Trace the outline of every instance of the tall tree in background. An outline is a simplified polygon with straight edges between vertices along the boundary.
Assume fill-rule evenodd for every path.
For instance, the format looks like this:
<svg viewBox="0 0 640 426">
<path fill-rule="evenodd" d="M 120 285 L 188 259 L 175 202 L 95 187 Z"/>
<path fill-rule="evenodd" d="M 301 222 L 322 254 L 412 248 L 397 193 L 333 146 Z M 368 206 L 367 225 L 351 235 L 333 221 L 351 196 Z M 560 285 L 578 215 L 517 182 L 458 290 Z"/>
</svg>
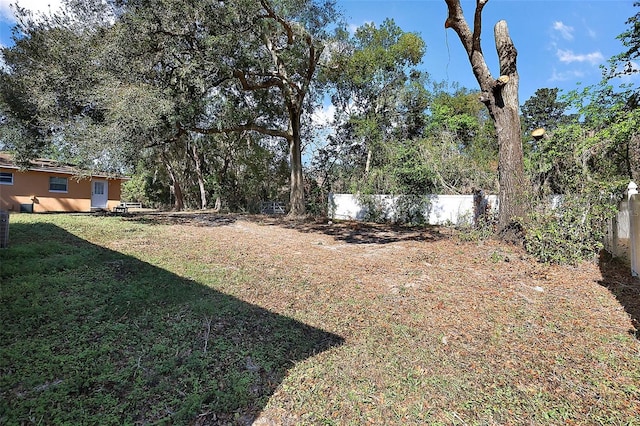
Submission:
<svg viewBox="0 0 640 426">
<path fill-rule="evenodd" d="M 23 124 L 12 128 L 25 130 L 51 142 L 66 144 L 73 155 L 86 160 L 107 159 L 119 164 L 136 164 L 140 152 L 150 152 L 151 157 L 165 160 L 170 176 L 179 177 L 174 161 L 191 162 L 196 173 L 202 207 L 207 205 L 202 148 L 194 135 L 251 132 L 286 140 L 289 148 L 291 214 L 302 214 L 305 208 L 302 169 L 303 114 L 314 107 L 314 81 L 330 28 L 338 17 L 332 0 L 233 0 L 226 2 L 171 0 L 76 0 L 66 2 L 66 8 L 59 14 L 31 19 L 25 9 L 19 12 L 21 19 L 15 46 L 4 50 L 7 67 L 2 71 L 3 109 L 12 112 L 10 121 Z M 13 131 L 26 147 L 24 132 Z M 31 156 L 44 142 L 27 150 Z M 176 144 L 190 149 L 171 149 L 170 144 Z M 182 205 L 176 196 L 176 207 Z"/>
<path fill-rule="evenodd" d="M 474 74 L 482 92 L 481 101 L 486 105 L 495 124 L 499 148 L 499 201 L 500 205 L 498 222 L 499 232 L 506 232 L 514 217 L 524 217 L 526 210 L 526 201 L 528 186 L 524 172 L 523 152 L 519 112 L 518 90 L 519 80 L 516 63 L 517 51 L 509 35 L 506 21 L 499 21 L 494 28 L 494 34 L 500 66 L 500 78 L 493 77 L 486 63 L 481 47 L 482 11 L 488 0 L 477 0 L 472 31 L 466 21 L 459 0 L 445 0 L 448 7 L 448 17 L 445 23 L 445 28 L 452 28 L 457 34 L 468 56 Z"/>
<path fill-rule="evenodd" d="M 434 191 L 452 193 L 471 193 L 475 189 L 481 189 L 485 191 L 498 191 L 497 170 L 498 159 L 494 125 L 486 109 L 477 99 L 477 92 L 466 89 L 456 88 L 454 92 L 445 91 L 446 85 L 436 84 L 432 93 L 427 116 L 427 124 L 423 144 L 423 158 L 430 164 L 431 174 L 439 184 L 434 187 Z"/>
<path fill-rule="evenodd" d="M 607 78 L 610 80 L 616 77 L 624 76 L 628 76 L 640 73 L 640 66 L 634 61 L 640 59 L 640 11 L 626 21 L 629 28 L 618 37 L 626 48 L 625 51 L 611 58 L 610 63 L 610 68 Z M 636 183 L 640 183 L 640 134 L 636 130 L 631 137 L 629 144 L 629 154 L 630 176 Z M 640 105 L 640 90 L 636 89 L 627 89 L 628 97 L 626 103 L 626 108 L 634 114 Z M 640 8 L 640 2 L 634 2 L 634 7 Z"/>
<path fill-rule="evenodd" d="M 420 63 L 425 51 L 425 44 L 419 35 L 402 31 L 392 19 L 387 19 L 378 27 L 372 23 L 366 24 L 356 29 L 355 34 L 343 42 L 346 47 L 339 53 L 334 53 L 328 71 L 324 74 L 334 85 L 335 91 L 332 97 L 333 104 L 337 107 L 339 118 L 343 121 L 343 125 L 351 129 L 349 144 L 357 143 L 365 152 L 364 173 L 365 177 L 370 173 L 375 154 L 380 155 L 394 127 L 398 125 L 402 119 L 401 113 L 409 118 L 422 115 L 426 105 L 416 111 L 411 111 L 410 101 L 419 99 L 419 95 L 410 96 L 411 85 L 407 86 L 408 81 L 421 83 L 419 71 L 410 69 Z M 406 108 L 403 112 L 399 107 L 406 99 Z"/>
<path fill-rule="evenodd" d="M 522 126 L 525 144 L 525 165 L 535 191 L 540 195 L 549 190 L 554 193 L 563 193 L 562 176 L 570 172 L 571 167 L 565 162 L 563 156 L 553 157 L 566 146 L 565 142 L 571 139 L 566 137 L 570 133 L 566 126 L 577 121 L 575 114 L 566 114 L 570 103 L 559 99 L 557 88 L 543 88 L 536 90 L 534 95 L 521 106 L 522 118 Z M 537 129 L 544 129 L 544 137 L 531 137 L 532 131 Z"/>
<path fill-rule="evenodd" d="M 95 132 L 90 139 L 81 137 L 92 123 L 104 123 L 106 118 L 100 92 L 103 87 L 115 88 L 114 79 L 99 66 L 106 43 L 105 33 L 110 24 L 101 19 L 107 11 L 80 7 L 73 15 L 66 12 L 53 16 L 35 18 L 28 10 L 17 8 L 18 23 L 14 29 L 14 46 L 2 49 L 5 66 L 0 70 L 0 92 L 10 126 L 2 126 L 2 135 L 4 143 L 17 152 L 19 159 L 41 154 L 43 149 L 50 148 L 56 150 L 64 161 L 76 161 L 81 159 L 82 153 L 91 151 L 98 164 L 80 161 L 86 167 L 98 166 L 106 170 L 112 169 L 103 160 L 111 145 L 104 142 L 105 133 Z M 121 106 L 140 97 L 140 93 L 130 96 L 118 96 Z M 7 130 L 21 129 L 22 138 L 6 137 Z M 112 157 L 121 159 L 127 148 L 121 146 L 119 151 L 111 150 Z"/>
<path fill-rule="evenodd" d="M 552 131 L 560 125 L 571 120 L 572 117 L 566 114 L 568 106 L 568 102 L 563 101 L 558 98 L 558 88 L 542 88 L 536 90 L 533 96 L 529 99 L 521 106 L 523 129 L 525 133 L 529 133 L 537 128 L 542 128 L 548 131 Z"/>
<path fill-rule="evenodd" d="M 315 105 L 311 99 L 322 54 L 329 37 L 328 28 L 337 18 L 334 0 L 290 0 L 279 2 L 262 0 L 258 2 L 238 3 L 236 10 L 241 23 L 229 29 L 243 28 L 242 37 L 236 37 L 232 55 L 223 63 L 234 79 L 219 87 L 220 94 L 227 104 L 240 104 L 245 108 L 238 121 L 238 114 L 227 114 L 222 121 L 219 117 L 209 117 L 189 130 L 207 134 L 237 131 L 251 131 L 286 140 L 289 148 L 290 174 L 290 215 L 302 215 L 305 211 L 302 153 L 303 140 L 302 113 L 311 111 Z"/>
</svg>

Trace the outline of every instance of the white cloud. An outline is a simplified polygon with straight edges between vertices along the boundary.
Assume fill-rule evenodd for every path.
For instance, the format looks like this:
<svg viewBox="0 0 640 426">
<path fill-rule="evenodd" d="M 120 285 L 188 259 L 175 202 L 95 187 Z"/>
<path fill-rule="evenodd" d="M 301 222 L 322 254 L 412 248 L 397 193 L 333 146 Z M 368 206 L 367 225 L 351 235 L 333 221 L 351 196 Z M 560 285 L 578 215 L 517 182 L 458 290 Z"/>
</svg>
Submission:
<svg viewBox="0 0 640 426">
<path fill-rule="evenodd" d="M 549 79 L 549 82 L 558 82 L 571 81 L 577 79 L 583 78 L 586 74 L 580 70 L 572 70 L 561 72 L 559 72 L 555 69 L 553 69 L 552 75 Z"/>
<path fill-rule="evenodd" d="M 558 49 L 556 53 L 557 56 L 560 61 L 566 63 L 581 62 L 587 62 L 593 65 L 599 64 L 604 61 L 604 57 L 602 53 L 598 51 L 584 54 L 577 54 L 570 50 Z"/>
<path fill-rule="evenodd" d="M 33 11 L 37 13 L 42 12 L 47 13 L 50 11 L 56 11 L 62 7 L 62 0 L 0 0 L 0 11 L 1 19 L 6 21 L 13 22 L 15 19 L 11 5 L 17 2 L 20 6 Z"/>
<path fill-rule="evenodd" d="M 555 21 L 553 24 L 553 29 L 559 33 L 565 40 L 573 40 L 574 36 L 573 37 L 574 28 L 570 26 L 564 24 L 563 22 L 559 21 Z"/>
</svg>

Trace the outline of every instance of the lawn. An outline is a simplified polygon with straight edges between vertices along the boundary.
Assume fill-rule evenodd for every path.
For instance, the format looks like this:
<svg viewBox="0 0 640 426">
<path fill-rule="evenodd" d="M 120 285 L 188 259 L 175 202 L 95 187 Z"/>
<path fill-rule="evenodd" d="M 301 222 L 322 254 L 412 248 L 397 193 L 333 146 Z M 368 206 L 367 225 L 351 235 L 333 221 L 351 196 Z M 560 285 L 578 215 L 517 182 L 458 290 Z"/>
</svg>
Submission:
<svg viewBox="0 0 640 426">
<path fill-rule="evenodd" d="M 493 241 L 465 242 L 447 228 L 399 228 L 388 226 L 200 214 L 114 216 L 11 215 L 9 248 L 0 251 L 0 393 L 0 424 L 188 424 L 325 425 L 398 424 L 486 425 L 523 424 L 640 424 L 640 281 L 615 261 L 566 267 L 537 264 L 516 247 Z"/>
</svg>

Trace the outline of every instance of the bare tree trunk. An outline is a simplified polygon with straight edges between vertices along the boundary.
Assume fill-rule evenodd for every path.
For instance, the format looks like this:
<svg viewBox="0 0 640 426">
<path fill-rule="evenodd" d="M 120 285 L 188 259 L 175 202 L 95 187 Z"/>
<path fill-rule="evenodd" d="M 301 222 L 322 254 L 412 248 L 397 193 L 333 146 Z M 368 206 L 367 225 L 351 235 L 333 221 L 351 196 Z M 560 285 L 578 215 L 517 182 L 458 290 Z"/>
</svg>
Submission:
<svg viewBox="0 0 640 426">
<path fill-rule="evenodd" d="M 175 200 L 174 204 L 174 208 L 176 211 L 180 211 L 184 210 L 184 202 L 183 193 L 177 177 L 175 172 L 167 156 L 163 152 L 162 157 L 163 161 L 170 177 L 174 193 Z"/>
<path fill-rule="evenodd" d="M 507 84 L 495 86 L 494 91 L 496 102 L 492 108 L 496 126 L 499 150 L 499 183 L 500 187 L 499 200 L 500 204 L 499 215 L 499 225 L 502 231 L 512 222 L 514 217 L 524 217 L 527 206 L 527 186 L 524 171 L 521 125 L 519 114 L 519 100 L 518 96 L 519 78 L 516 63 L 517 51 L 510 37 L 506 21 L 500 21 L 495 25 L 494 33 L 500 64 L 500 70 L 502 81 L 506 81 L 505 75 L 508 79 Z"/>
<path fill-rule="evenodd" d="M 201 209 L 206 209 L 207 205 L 207 196 L 200 158 L 198 154 L 196 145 L 194 142 L 191 146 L 191 151 L 192 157 L 194 161 L 196 175 L 200 192 L 201 204 Z"/>
<path fill-rule="evenodd" d="M 372 160 L 373 152 L 371 148 L 369 148 L 368 151 L 366 163 L 365 168 L 365 175 L 368 175 L 370 170 Z"/>
<path fill-rule="evenodd" d="M 302 159 L 301 138 L 301 111 L 294 110 L 290 115 L 292 137 L 289 141 L 290 155 L 291 182 L 290 187 L 290 202 L 291 208 L 289 214 L 293 216 L 299 216 L 304 215 L 305 211 L 304 189 Z"/>
<path fill-rule="evenodd" d="M 220 212 L 221 208 L 221 198 L 219 195 L 216 199 L 213 210 L 216 213 Z"/>
<path fill-rule="evenodd" d="M 487 107 L 496 127 L 499 150 L 499 200 L 500 204 L 498 226 L 501 233 L 507 231 L 515 217 L 523 217 L 526 211 L 526 203 L 528 188 L 524 173 L 522 141 L 520 126 L 518 93 L 519 79 L 516 63 L 517 51 L 509 35 L 506 21 L 499 21 L 494 28 L 494 36 L 500 63 L 500 76 L 497 80 L 491 75 L 483 55 L 480 41 L 482 25 L 482 9 L 489 0 L 477 0 L 474 18 L 473 32 L 465 20 L 459 0 L 445 0 L 448 6 L 449 14 L 444 27 L 455 29 L 468 55 L 471 66 L 482 92 L 480 99 Z"/>
</svg>

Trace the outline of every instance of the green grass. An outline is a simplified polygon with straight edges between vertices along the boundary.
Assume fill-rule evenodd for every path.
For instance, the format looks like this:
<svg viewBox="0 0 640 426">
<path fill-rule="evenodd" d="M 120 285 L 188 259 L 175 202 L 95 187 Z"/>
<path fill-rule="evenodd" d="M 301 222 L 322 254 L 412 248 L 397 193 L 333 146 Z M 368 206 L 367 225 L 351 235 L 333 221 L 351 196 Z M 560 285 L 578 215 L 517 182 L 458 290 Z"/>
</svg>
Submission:
<svg viewBox="0 0 640 426">
<path fill-rule="evenodd" d="M 255 417 L 293 363 L 341 342 L 338 337 L 242 301 L 212 288 L 220 278 L 215 278 L 205 286 L 133 257 L 104 248 L 101 244 L 135 235 L 139 238 L 158 238 L 163 229 L 109 218 L 82 216 L 20 216 L 11 216 L 9 249 L 0 251 L 1 306 L 0 351 L 0 424 L 147 424 L 158 423 L 187 424 L 201 414 L 220 423 Z"/>
<path fill-rule="evenodd" d="M 552 278 L 557 275 L 582 276 L 575 270 L 540 265 L 551 278 L 540 281 L 510 247 L 450 241 L 418 242 L 402 250 L 388 250 L 386 244 L 344 244 L 343 251 L 329 249 L 340 229 L 331 228 L 331 239 L 308 226 L 300 233 L 290 226 L 243 224 L 237 229 L 166 223 L 160 220 L 80 215 L 12 215 L 9 248 L 0 251 L 0 424 L 248 424 L 261 415 L 275 424 L 342 425 L 380 424 L 487 425 L 520 424 L 640 425 L 640 343 L 629 331 L 630 320 L 613 294 L 591 279 L 577 285 Z M 387 268 L 405 268 L 394 277 L 395 292 L 389 292 Z M 426 271 L 430 278 L 423 287 L 405 287 L 400 284 L 418 280 Z M 525 289 L 543 284 L 543 294 Z M 385 253 L 376 264 L 374 249 Z"/>
</svg>

